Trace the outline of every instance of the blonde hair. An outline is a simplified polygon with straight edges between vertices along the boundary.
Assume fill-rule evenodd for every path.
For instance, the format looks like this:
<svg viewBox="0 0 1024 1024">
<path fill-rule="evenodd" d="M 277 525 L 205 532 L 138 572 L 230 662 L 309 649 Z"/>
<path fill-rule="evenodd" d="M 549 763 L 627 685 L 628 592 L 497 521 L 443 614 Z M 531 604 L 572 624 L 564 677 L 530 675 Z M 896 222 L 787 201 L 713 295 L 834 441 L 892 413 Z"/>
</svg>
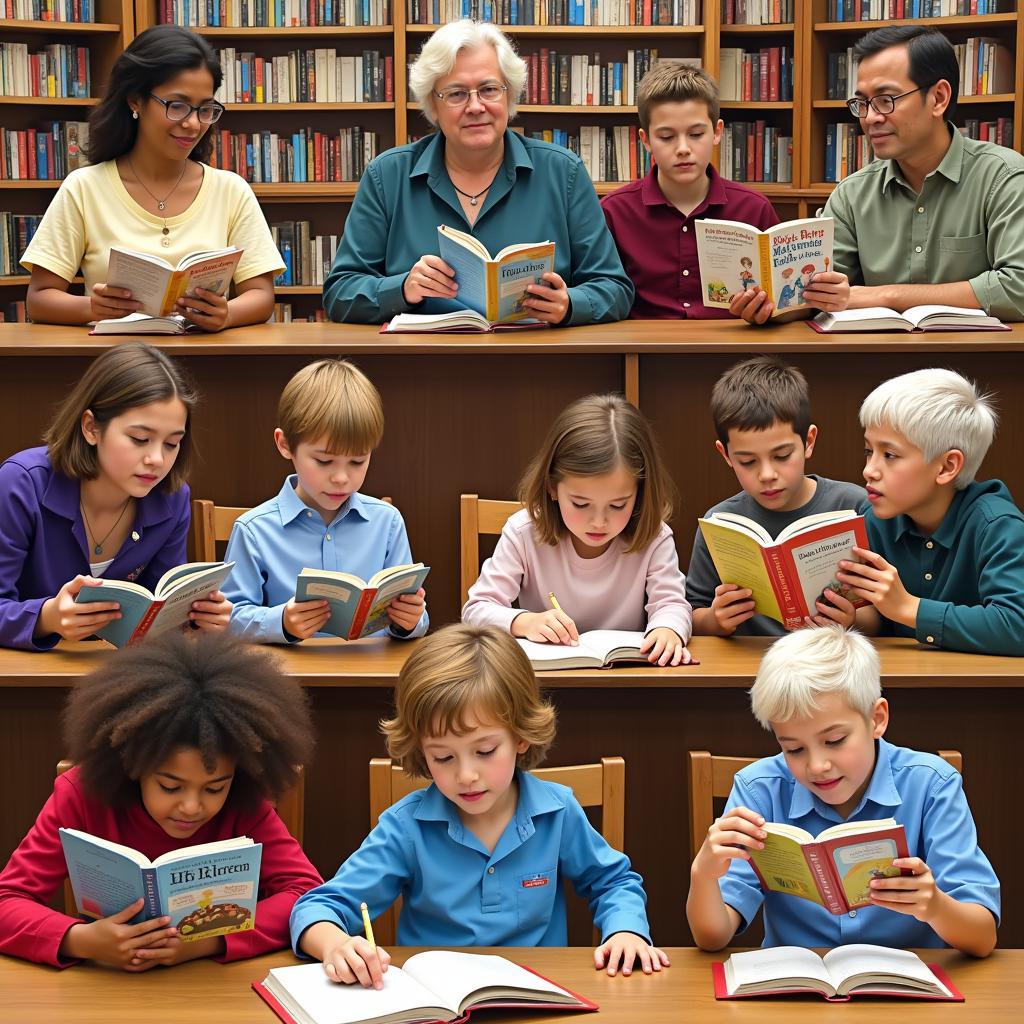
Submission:
<svg viewBox="0 0 1024 1024">
<path fill-rule="evenodd" d="M 662 58 L 655 61 L 652 67 L 642 78 L 637 89 L 637 106 L 640 123 L 645 132 L 649 130 L 652 107 L 665 103 L 694 100 L 706 104 L 711 125 L 717 125 L 720 113 L 720 96 L 718 86 L 712 77 L 701 68 Z"/>
<path fill-rule="evenodd" d="M 380 722 L 390 755 L 410 774 L 426 778 L 431 777 L 421 747 L 422 739 L 447 733 L 466 734 L 471 714 L 486 712 L 518 738 L 531 744 L 517 760 L 525 771 L 541 763 L 555 736 L 555 709 L 541 696 L 534 670 L 519 644 L 508 632 L 497 628 L 452 624 L 421 640 L 400 671 L 395 691 L 395 717 Z"/>
<path fill-rule="evenodd" d="M 371 451 L 379 444 L 384 428 L 384 418 L 380 395 L 370 380 L 353 364 L 343 359 L 329 358 L 309 364 L 295 374 L 286 385 L 279 401 L 277 423 L 291 449 L 304 441 L 315 441 L 325 437 L 326 450 L 336 454 L 363 454 Z"/>
<path fill-rule="evenodd" d="M 555 546 L 567 532 L 556 501 L 550 496 L 550 488 L 568 476 L 597 476 L 613 472 L 620 464 L 636 478 L 637 492 L 632 517 L 621 535 L 629 541 L 626 552 L 642 551 L 656 539 L 663 523 L 671 518 L 674 501 L 674 488 L 662 462 L 655 437 L 648 422 L 632 404 L 617 394 L 589 395 L 569 405 L 556 419 L 549 431 L 540 451 L 527 468 L 518 487 L 518 498 L 528 510 L 539 541 Z"/>
</svg>

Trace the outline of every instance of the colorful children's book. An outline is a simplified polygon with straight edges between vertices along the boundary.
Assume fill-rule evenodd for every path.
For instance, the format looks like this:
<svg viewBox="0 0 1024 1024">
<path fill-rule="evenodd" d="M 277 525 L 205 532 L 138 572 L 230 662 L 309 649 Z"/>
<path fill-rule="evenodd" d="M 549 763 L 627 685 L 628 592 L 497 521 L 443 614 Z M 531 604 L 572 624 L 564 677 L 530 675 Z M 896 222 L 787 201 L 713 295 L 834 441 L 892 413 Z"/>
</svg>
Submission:
<svg viewBox="0 0 1024 1024">
<path fill-rule="evenodd" d="M 751 865 L 765 889 L 809 900 L 838 915 L 870 904 L 870 882 L 874 879 L 911 873 L 892 866 L 894 858 L 909 857 L 904 828 L 893 819 L 848 822 L 825 829 L 816 837 L 799 827 L 781 823 L 765 823 L 762 827 L 767 833 L 764 849 L 749 849 Z"/>
<path fill-rule="evenodd" d="M 174 850 L 151 861 L 136 850 L 74 829 L 60 828 L 59 832 L 79 913 L 92 918 L 110 917 L 142 897 L 146 904 L 132 923 L 168 915 L 182 940 L 187 941 L 253 929 L 257 905 L 262 846 L 246 836 Z"/>
<path fill-rule="evenodd" d="M 803 627 L 805 617 L 817 614 L 815 603 L 827 588 L 846 597 L 856 606 L 865 605 L 864 599 L 854 599 L 835 577 L 840 560 L 856 561 L 852 548 L 869 548 L 863 517 L 852 510 L 839 510 L 804 517 L 790 524 L 774 539 L 755 521 L 739 514 L 719 512 L 697 521 L 720 579 L 752 591 L 756 613 L 773 618 L 790 630 Z"/>
<path fill-rule="evenodd" d="M 871 307 L 833 312 L 821 312 L 807 324 L 819 333 L 838 333 L 895 331 L 908 332 L 943 331 L 1006 331 L 1011 329 L 997 318 L 986 314 L 983 310 L 939 305 L 920 305 L 906 310 L 901 314 L 887 307 Z"/>
<path fill-rule="evenodd" d="M 327 599 L 332 614 L 320 631 L 350 640 L 368 636 L 388 626 L 387 607 L 393 599 L 403 594 L 415 594 L 420 588 L 431 569 L 420 562 L 383 569 L 366 580 L 351 574 L 328 570 L 305 568 L 298 575 L 295 598 L 296 602 Z"/>
<path fill-rule="evenodd" d="M 422 1024 L 426 1022 L 464 1022 L 476 1010 L 489 1009 L 596 1011 L 598 1005 L 501 956 L 437 950 L 415 954 L 400 968 L 392 965 L 383 977 L 384 985 L 381 991 L 329 981 L 320 963 L 307 964 L 271 969 L 263 982 L 253 982 L 253 988 L 286 1024 Z"/>
</svg>

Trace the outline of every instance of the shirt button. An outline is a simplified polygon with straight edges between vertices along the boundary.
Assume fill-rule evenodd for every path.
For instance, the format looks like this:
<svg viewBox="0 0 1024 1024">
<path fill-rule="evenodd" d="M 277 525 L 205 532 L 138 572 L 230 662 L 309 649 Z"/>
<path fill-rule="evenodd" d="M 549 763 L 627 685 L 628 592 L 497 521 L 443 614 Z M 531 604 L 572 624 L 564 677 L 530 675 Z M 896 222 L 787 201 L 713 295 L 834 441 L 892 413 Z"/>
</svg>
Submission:
<svg viewBox="0 0 1024 1024">
<path fill-rule="evenodd" d="M 689 270 L 685 268 L 682 272 L 683 276 L 689 276 Z"/>
<path fill-rule="evenodd" d="M 165 248 L 169 248 L 171 244 L 169 238 L 162 238 L 161 241 L 161 246 Z"/>
<path fill-rule="evenodd" d="M 852 909 L 849 913 L 849 917 L 852 918 L 856 918 L 857 916 L 857 911 Z"/>
<path fill-rule="evenodd" d="M 920 246 L 916 246 L 915 248 L 915 252 L 920 253 L 922 252 L 922 247 Z"/>
<path fill-rule="evenodd" d="M 924 576 L 925 580 L 929 580 L 928 581 L 932 580 L 932 573 L 925 573 Z"/>
<path fill-rule="evenodd" d="M 927 541 L 925 545 L 927 549 L 932 549 L 934 546 L 934 542 L 929 540 L 930 541 Z"/>
<path fill-rule="evenodd" d="M 683 305 L 684 308 L 690 308 L 690 303 L 688 302 L 684 302 Z"/>
<path fill-rule="evenodd" d="M 306 517 L 312 517 L 313 514 L 312 511 L 307 511 L 306 515 L 308 516 Z"/>
<path fill-rule="evenodd" d="M 917 212 L 922 215 L 925 211 L 925 208 L 923 206 L 917 208 Z"/>
<path fill-rule="evenodd" d="M 926 638 L 926 642 L 930 644 L 935 642 L 935 640 L 933 636 L 929 635 Z"/>
<path fill-rule="evenodd" d="M 684 225 L 682 228 L 683 233 L 688 231 L 688 226 Z"/>
<path fill-rule="evenodd" d="M 488 867 L 487 872 L 489 875 L 493 875 L 495 870 L 496 869 L 492 866 Z"/>
<path fill-rule="evenodd" d="M 331 540 L 331 534 L 327 533 L 329 534 L 326 534 L 326 540 Z"/>
</svg>

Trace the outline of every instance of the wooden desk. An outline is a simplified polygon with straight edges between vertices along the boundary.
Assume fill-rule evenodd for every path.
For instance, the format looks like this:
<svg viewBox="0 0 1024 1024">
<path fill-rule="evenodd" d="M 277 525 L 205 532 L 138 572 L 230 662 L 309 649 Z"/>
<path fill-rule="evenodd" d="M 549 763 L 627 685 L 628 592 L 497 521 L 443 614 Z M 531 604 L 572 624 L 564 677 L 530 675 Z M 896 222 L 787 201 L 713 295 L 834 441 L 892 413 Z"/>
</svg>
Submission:
<svg viewBox="0 0 1024 1024">
<path fill-rule="evenodd" d="M 881 1024 L 904 1024 L 909 1021 L 957 1020 L 974 1024 L 1000 1024 L 1012 1018 L 1019 998 L 1024 949 L 1004 949 L 979 962 L 949 950 L 920 950 L 926 961 L 942 964 L 966 998 L 965 1004 L 938 1004 L 898 1000 L 856 1000 L 836 1010 L 816 997 L 793 997 L 716 1003 L 712 994 L 710 963 L 725 959 L 726 953 L 704 954 L 692 948 L 669 948 L 672 966 L 655 975 L 611 978 L 592 969 L 589 948 L 473 950 L 501 953 L 598 1002 L 599 1014 L 487 1012 L 472 1019 L 500 1024 L 563 1024 L 593 1020 L 595 1024 L 666 1024 L 738 1021 L 754 1024 L 813 1024 L 827 1014 L 854 1015 Z M 6 1018 L 19 1024 L 177 1024 L 190 1020 L 202 1024 L 275 1024 L 276 1016 L 249 987 L 253 980 L 262 980 L 270 968 L 295 963 L 289 952 L 221 966 L 206 960 L 132 976 L 85 964 L 57 974 L 53 969 L 0 957 L 0 982 Z M 415 949 L 395 949 L 395 962 L 401 964 Z"/>
</svg>

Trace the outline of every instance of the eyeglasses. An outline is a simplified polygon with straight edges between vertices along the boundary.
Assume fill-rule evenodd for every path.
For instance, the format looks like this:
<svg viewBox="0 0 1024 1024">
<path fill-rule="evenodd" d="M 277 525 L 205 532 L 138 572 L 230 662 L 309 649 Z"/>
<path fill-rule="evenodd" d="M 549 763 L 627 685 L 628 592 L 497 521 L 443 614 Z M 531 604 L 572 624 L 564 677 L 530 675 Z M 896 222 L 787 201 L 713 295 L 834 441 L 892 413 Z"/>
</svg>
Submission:
<svg viewBox="0 0 1024 1024">
<path fill-rule="evenodd" d="M 477 89 L 468 90 L 458 87 L 435 92 L 435 95 L 447 105 L 451 107 L 461 107 L 467 105 L 471 95 L 475 93 L 481 102 L 498 102 L 507 90 L 507 85 L 494 83 L 484 85 Z"/>
<path fill-rule="evenodd" d="M 919 87 L 904 93 L 896 95 L 882 94 L 867 100 L 857 97 L 847 100 L 847 107 L 856 118 L 863 118 L 867 116 L 869 107 L 879 115 L 888 115 L 893 113 L 897 100 L 913 93 L 921 91 L 926 87 Z"/>
<path fill-rule="evenodd" d="M 218 101 L 208 101 L 198 105 L 193 105 L 181 100 L 166 100 L 149 92 L 150 97 L 164 106 L 166 117 L 173 122 L 181 122 L 188 118 L 195 111 L 201 124 L 212 124 L 218 121 L 226 109 Z"/>
</svg>

